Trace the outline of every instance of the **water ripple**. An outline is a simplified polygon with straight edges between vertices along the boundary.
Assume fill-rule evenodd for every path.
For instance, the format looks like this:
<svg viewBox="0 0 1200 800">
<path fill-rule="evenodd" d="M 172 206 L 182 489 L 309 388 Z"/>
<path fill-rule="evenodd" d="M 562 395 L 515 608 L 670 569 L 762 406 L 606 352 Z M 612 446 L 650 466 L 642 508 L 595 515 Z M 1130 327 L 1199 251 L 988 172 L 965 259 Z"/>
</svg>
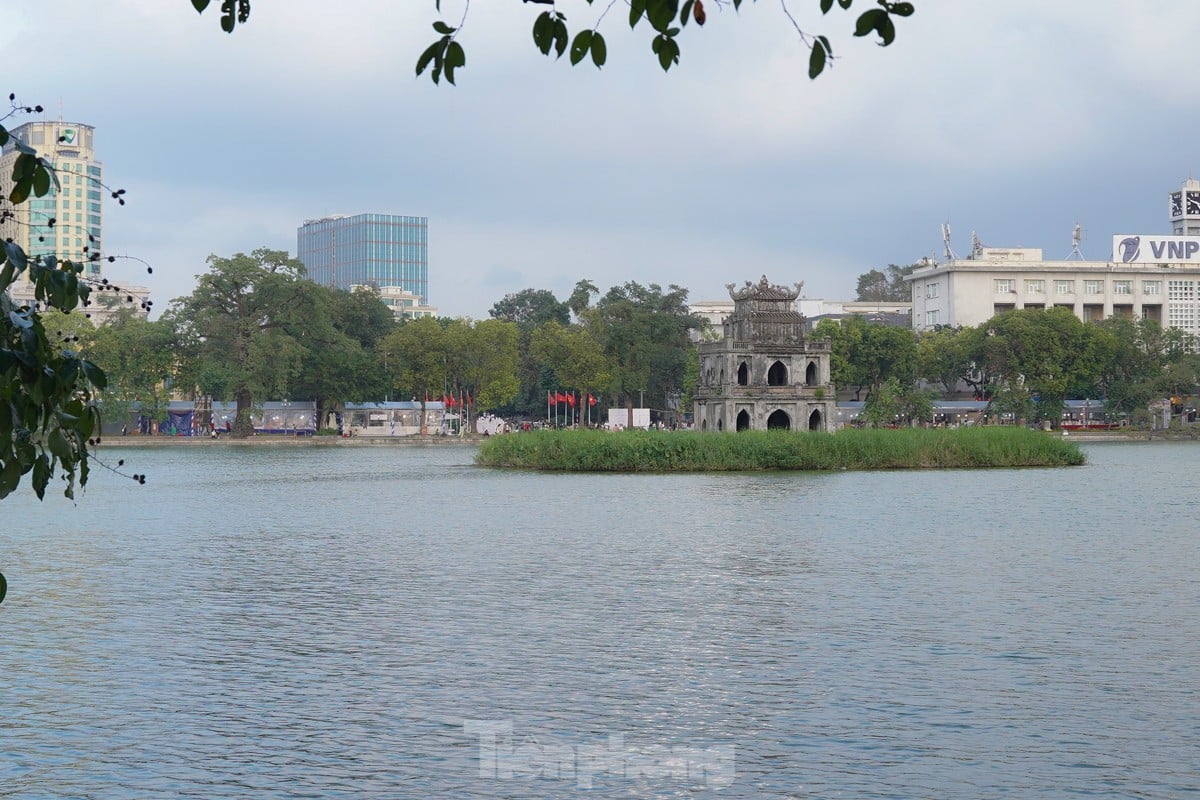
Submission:
<svg viewBox="0 0 1200 800">
<path fill-rule="evenodd" d="M 1187 445 L 1089 447 L 1090 466 L 1071 470 L 664 476 L 519 474 L 470 468 L 470 448 L 183 448 L 123 453 L 151 481 L 143 488 L 100 474 L 79 505 L 8 499 L 2 563 L 12 585 L 1 611 L 0 688 L 6 701 L 0 752 L 0 786 L 14 797 L 161 798 L 658 797 L 1174 797 L 1197 792 L 1200 670 L 1197 498 L 1183 481 L 1161 481 L 1160 464 L 1189 475 L 1200 451 Z"/>
</svg>

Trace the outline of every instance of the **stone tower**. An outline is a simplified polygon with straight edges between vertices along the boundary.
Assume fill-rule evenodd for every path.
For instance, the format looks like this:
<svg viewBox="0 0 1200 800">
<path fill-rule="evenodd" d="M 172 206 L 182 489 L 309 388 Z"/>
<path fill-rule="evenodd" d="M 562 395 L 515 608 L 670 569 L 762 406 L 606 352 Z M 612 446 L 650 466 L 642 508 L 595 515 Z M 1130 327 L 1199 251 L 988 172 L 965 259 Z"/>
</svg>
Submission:
<svg viewBox="0 0 1200 800">
<path fill-rule="evenodd" d="M 830 380 L 831 341 L 808 339 L 806 318 L 794 309 L 803 283 L 791 287 L 771 285 L 764 275 L 757 285 L 747 281 L 743 289 L 728 285 L 735 311 L 723 321 L 723 339 L 699 344 L 700 380 L 694 396 L 694 420 L 698 430 L 727 431 L 780 429 L 831 431 L 835 406 L 835 392 Z"/>
</svg>

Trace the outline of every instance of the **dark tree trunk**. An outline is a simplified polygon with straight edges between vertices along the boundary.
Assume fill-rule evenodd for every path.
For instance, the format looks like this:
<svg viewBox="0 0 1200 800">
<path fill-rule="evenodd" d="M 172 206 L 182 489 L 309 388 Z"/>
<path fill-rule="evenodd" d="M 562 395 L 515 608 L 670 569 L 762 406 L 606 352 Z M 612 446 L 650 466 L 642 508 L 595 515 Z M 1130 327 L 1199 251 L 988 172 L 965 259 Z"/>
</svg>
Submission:
<svg viewBox="0 0 1200 800">
<path fill-rule="evenodd" d="M 251 416 L 252 397 L 248 389 L 239 389 L 236 394 L 236 414 L 232 432 L 233 438 L 247 438 L 253 435 L 254 431 Z"/>
</svg>

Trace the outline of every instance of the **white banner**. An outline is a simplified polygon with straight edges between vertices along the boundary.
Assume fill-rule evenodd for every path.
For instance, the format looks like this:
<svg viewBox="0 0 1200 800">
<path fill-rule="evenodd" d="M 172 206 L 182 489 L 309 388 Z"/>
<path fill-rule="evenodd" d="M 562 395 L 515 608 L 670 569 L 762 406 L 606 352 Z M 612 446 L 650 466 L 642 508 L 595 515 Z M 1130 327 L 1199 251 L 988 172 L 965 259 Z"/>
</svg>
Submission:
<svg viewBox="0 0 1200 800">
<path fill-rule="evenodd" d="M 1113 235 L 1112 261 L 1116 263 L 1200 263 L 1200 236 L 1119 235 Z"/>
</svg>

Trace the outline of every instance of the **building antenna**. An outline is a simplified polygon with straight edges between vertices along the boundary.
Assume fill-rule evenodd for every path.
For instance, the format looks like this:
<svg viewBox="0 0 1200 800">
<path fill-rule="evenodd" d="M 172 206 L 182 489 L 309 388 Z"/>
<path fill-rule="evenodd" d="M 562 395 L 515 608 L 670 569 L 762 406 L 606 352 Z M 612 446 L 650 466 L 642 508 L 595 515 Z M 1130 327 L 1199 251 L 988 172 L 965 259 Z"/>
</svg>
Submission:
<svg viewBox="0 0 1200 800">
<path fill-rule="evenodd" d="M 977 231 L 972 231 L 971 236 L 972 249 L 971 256 L 972 259 L 978 259 L 982 257 L 983 245 L 976 232 Z"/>
<path fill-rule="evenodd" d="M 944 250 L 946 259 L 952 261 L 957 260 L 957 257 L 954 253 L 951 246 L 951 230 L 949 220 L 941 225 L 942 240 L 943 238 Z"/>
<path fill-rule="evenodd" d="M 1074 257 L 1081 261 L 1085 260 L 1080 249 L 1080 245 L 1082 238 L 1082 229 L 1080 224 L 1076 223 L 1073 230 L 1072 239 L 1072 249 L 1070 254 L 1066 260 L 1072 260 Z"/>
</svg>

